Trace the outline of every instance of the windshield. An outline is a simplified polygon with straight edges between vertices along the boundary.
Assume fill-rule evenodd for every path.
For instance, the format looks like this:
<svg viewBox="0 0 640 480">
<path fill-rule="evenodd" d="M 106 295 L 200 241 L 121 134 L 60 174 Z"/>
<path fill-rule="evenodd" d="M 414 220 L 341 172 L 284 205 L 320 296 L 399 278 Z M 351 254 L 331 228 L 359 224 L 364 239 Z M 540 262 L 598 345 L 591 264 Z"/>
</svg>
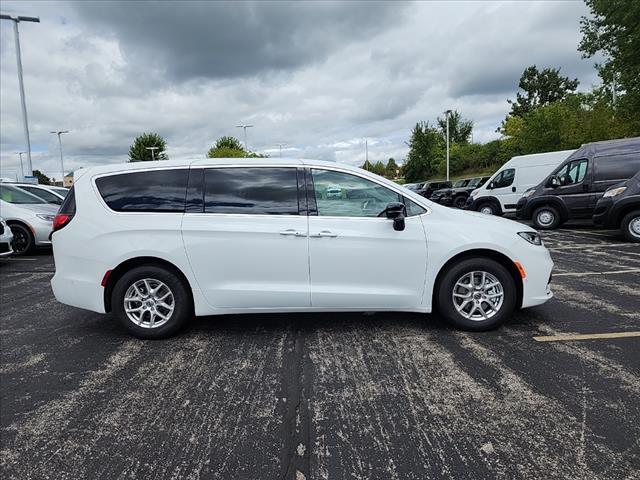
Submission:
<svg viewBox="0 0 640 480">
<path fill-rule="evenodd" d="M 467 179 L 462 179 L 457 181 L 453 184 L 453 188 L 458 188 L 466 186 L 468 181 Z"/>
<path fill-rule="evenodd" d="M 51 190 L 60 195 L 65 196 L 68 194 L 69 190 L 68 188 L 58 187 L 47 187 Z"/>
<path fill-rule="evenodd" d="M 470 180 L 467 186 L 470 187 L 474 187 L 478 186 L 481 181 L 482 177 L 478 177 Z"/>
<path fill-rule="evenodd" d="M 5 185 L 0 185 L 0 198 L 4 201 L 14 204 L 46 204 L 46 201 L 38 197 L 27 192 L 11 186 Z"/>
</svg>

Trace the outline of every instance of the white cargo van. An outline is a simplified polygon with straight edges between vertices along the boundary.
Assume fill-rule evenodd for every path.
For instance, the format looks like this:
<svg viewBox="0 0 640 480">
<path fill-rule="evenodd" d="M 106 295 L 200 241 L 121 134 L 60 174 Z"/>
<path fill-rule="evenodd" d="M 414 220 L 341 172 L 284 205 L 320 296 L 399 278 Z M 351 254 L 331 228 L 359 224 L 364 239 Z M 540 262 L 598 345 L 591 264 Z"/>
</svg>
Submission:
<svg viewBox="0 0 640 480">
<path fill-rule="evenodd" d="M 517 202 L 526 190 L 535 186 L 546 177 L 575 150 L 566 150 L 539 154 L 522 155 L 513 157 L 498 170 L 491 177 L 483 186 L 473 191 L 467 200 L 466 209 L 475 210 L 487 214 L 498 215 L 515 212 Z"/>
</svg>

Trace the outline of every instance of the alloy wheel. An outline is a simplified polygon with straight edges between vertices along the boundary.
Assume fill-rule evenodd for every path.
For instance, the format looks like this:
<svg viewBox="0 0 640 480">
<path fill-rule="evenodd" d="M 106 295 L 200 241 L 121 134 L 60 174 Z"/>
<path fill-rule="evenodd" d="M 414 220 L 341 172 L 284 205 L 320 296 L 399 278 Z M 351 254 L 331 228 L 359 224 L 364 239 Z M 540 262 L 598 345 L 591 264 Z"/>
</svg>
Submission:
<svg viewBox="0 0 640 480">
<path fill-rule="evenodd" d="M 453 288 L 452 297 L 453 303 L 458 313 L 467 319 L 475 321 L 483 321 L 492 317 L 498 313 L 503 304 L 504 298 L 504 290 L 502 284 L 493 274 L 483 271 L 473 271 L 465 274 L 457 281 Z"/>
<path fill-rule="evenodd" d="M 21 227 L 17 227 L 15 226 L 11 228 L 13 236 L 12 244 L 12 248 L 15 254 L 19 255 L 25 252 L 29 249 L 30 239 L 27 232 Z"/>
<path fill-rule="evenodd" d="M 167 285 L 159 280 L 151 278 L 144 278 L 133 283 L 127 290 L 124 297 L 124 309 L 128 318 L 136 325 L 145 328 L 157 328 L 168 322 L 174 311 L 175 305 L 175 301 L 173 293 Z"/>
</svg>

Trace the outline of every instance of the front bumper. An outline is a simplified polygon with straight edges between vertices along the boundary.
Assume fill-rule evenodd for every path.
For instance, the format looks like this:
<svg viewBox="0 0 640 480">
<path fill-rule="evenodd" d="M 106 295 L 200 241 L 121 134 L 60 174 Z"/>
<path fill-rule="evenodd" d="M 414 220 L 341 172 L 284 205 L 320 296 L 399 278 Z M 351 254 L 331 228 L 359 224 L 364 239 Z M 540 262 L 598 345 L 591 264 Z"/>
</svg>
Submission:
<svg viewBox="0 0 640 480">
<path fill-rule="evenodd" d="M 609 197 L 605 198 L 601 198 L 597 203 L 594 212 L 593 217 L 593 221 L 596 226 L 603 228 L 616 228 L 611 225 L 611 221 L 609 213 L 613 204 L 613 199 Z"/>
<path fill-rule="evenodd" d="M 543 304 L 553 297 L 550 285 L 552 274 L 554 264 L 548 250 L 541 246 L 536 253 L 532 255 L 527 255 L 527 259 L 520 261 L 524 268 L 526 273 L 526 277 L 523 281 L 523 291 L 522 308 L 527 308 Z"/>
<path fill-rule="evenodd" d="M 528 199 L 523 197 L 519 199 L 516 205 L 516 218 L 520 220 L 527 220 L 531 219 L 531 215 L 530 212 L 528 212 L 526 207 L 528 202 Z"/>
</svg>

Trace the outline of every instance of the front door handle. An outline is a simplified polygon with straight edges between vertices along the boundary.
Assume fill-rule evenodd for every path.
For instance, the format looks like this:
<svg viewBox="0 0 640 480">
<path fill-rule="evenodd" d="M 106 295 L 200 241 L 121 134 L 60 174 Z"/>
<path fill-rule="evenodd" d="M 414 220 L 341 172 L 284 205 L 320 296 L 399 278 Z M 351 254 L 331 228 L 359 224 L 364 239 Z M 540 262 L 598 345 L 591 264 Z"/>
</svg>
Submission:
<svg viewBox="0 0 640 480">
<path fill-rule="evenodd" d="M 305 237 L 307 233 L 297 231 L 293 229 L 290 229 L 279 232 L 279 234 L 284 236 L 288 236 Z"/>
<path fill-rule="evenodd" d="M 331 238 L 339 236 L 337 234 L 332 232 L 328 230 L 323 230 L 323 231 L 313 234 L 310 235 L 310 236 L 315 238 L 326 237 L 331 237 Z"/>
</svg>

